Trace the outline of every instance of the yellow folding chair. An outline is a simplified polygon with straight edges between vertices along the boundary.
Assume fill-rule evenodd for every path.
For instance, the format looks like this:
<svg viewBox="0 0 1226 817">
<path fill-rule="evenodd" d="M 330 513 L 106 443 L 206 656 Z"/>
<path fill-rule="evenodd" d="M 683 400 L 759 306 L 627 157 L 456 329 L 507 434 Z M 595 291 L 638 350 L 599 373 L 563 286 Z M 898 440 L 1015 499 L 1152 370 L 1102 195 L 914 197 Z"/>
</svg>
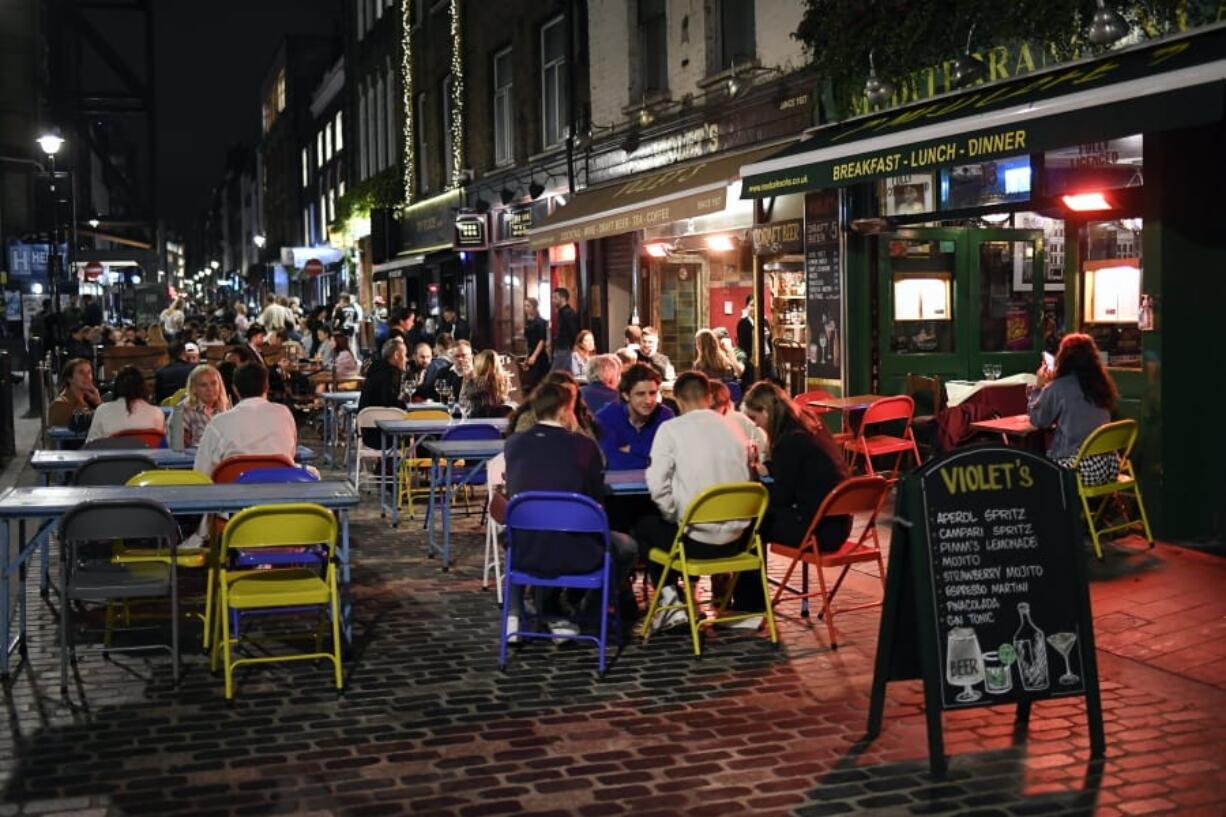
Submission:
<svg viewBox="0 0 1226 817">
<path fill-rule="evenodd" d="M 180 388 L 171 395 L 161 401 L 160 405 L 164 407 L 174 407 L 179 405 L 186 396 L 187 392 L 186 388 Z"/>
<path fill-rule="evenodd" d="M 1150 548 L 1154 543 L 1139 484 L 1129 457 L 1139 435 L 1139 426 L 1135 420 L 1126 419 L 1101 425 L 1085 439 L 1071 468 L 1077 473 L 1078 493 L 1097 558 L 1103 559 L 1100 536 L 1140 527 Z M 1080 469 L 1081 462 L 1089 457 L 1116 454 L 1120 459 L 1119 472 L 1116 480 L 1100 485 L 1085 485 Z M 1104 510 L 1111 505 L 1118 507 L 1125 519 L 1122 523 L 1105 527 L 1099 526 Z M 1140 519 L 1129 519 L 1124 497 L 1131 497 L 1135 503 Z M 1092 509 L 1092 502 L 1097 502 L 1097 507 Z"/>
<path fill-rule="evenodd" d="M 716 485 L 700 493 L 689 505 L 679 525 L 677 534 L 669 551 L 653 547 L 648 554 L 648 559 L 663 566 L 661 578 L 652 597 L 642 630 L 644 644 L 650 638 L 651 623 L 657 610 L 684 608 L 688 615 L 694 655 L 701 656 L 700 627 L 745 620 L 761 614 L 755 612 L 724 615 L 736 581 L 730 581 L 719 601 L 715 617 L 698 621 L 691 578 L 728 573 L 740 574 L 751 571 L 758 572 L 767 601 L 764 612 L 772 643 L 778 644 L 778 635 L 772 608 L 764 552 L 759 532 L 760 525 L 768 505 L 768 492 L 760 483 L 746 482 Z M 729 545 L 730 556 L 706 559 L 686 558 L 684 535 L 693 525 L 738 521 L 749 521 L 749 545 L 743 550 L 736 550 L 737 546 Z M 659 606 L 660 589 L 666 587 L 669 574 L 674 571 L 681 574 L 684 603 Z"/>
<path fill-rule="evenodd" d="M 317 504 L 297 503 L 280 505 L 256 506 L 244 509 L 230 519 L 223 534 L 219 553 L 214 630 L 210 665 L 215 671 L 219 657 L 223 658 L 226 700 L 233 699 L 233 672 L 236 667 L 246 664 L 327 659 L 333 663 L 336 689 L 343 688 L 343 667 L 341 657 L 340 612 L 336 557 L 338 525 L 332 513 Z M 233 653 L 240 640 L 239 628 L 242 615 L 258 612 L 288 613 L 304 607 L 320 608 L 330 617 L 332 649 L 322 651 L 320 631 L 316 630 L 314 651 L 284 655 L 237 657 Z M 289 547 L 323 544 L 327 550 L 325 576 L 305 567 L 243 569 L 229 566 L 231 551 Z"/>
<path fill-rule="evenodd" d="M 428 497 L 428 488 L 422 488 L 422 475 L 430 470 L 431 458 L 411 457 L 404 456 L 414 445 L 414 441 L 408 440 L 401 445 L 401 463 L 398 477 L 399 483 L 398 493 L 400 508 L 406 510 L 408 519 L 415 519 L 415 500 Z M 440 409 L 424 409 L 405 413 L 405 419 L 437 421 L 449 421 L 451 418 L 447 411 Z"/>
</svg>

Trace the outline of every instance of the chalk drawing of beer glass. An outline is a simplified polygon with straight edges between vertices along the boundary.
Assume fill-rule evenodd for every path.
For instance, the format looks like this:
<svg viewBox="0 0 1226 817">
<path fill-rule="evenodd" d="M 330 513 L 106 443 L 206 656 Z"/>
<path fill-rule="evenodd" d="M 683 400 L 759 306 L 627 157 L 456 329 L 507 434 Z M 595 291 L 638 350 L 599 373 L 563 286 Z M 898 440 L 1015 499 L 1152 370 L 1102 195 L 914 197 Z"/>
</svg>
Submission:
<svg viewBox="0 0 1226 817">
<path fill-rule="evenodd" d="M 951 685 L 963 687 L 963 691 L 956 696 L 955 700 L 960 703 L 969 703 L 979 700 L 982 694 L 972 686 L 985 681 L 985 666 L 979 643 L 974 629 L 966 627 L 959 627 L 951 630 L 948 635 L 947 644 L 947 680 Z"/>
</svg>

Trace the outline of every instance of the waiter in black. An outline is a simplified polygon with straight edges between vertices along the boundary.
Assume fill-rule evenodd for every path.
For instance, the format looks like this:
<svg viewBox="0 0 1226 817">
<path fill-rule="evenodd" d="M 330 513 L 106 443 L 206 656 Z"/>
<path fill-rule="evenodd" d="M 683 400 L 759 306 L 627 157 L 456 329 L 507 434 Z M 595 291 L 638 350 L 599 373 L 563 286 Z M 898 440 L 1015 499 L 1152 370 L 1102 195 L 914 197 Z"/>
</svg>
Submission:
<svg viewBox="0 0 1226 817">
<path fill-rule="evenodd" d="M 557 315 L 554 325 L 556 330 L 553 340 L 552 370 L 570 370 L 572 350 L 580 330 L 578 313 L 569 305 L 569 291 L 562 286 L 553 291 L 551 300 Z"/>
</svg>

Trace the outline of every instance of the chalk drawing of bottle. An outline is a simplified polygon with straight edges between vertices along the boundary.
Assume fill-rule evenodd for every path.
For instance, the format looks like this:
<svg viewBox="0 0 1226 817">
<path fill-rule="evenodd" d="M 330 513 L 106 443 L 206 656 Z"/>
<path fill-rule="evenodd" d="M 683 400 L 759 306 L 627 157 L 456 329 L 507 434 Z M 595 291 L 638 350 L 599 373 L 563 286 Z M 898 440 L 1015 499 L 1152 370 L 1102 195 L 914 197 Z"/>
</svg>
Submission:
<svg viewBox="0 0 1226 817">
<path fill-rule="evenodd" d="M 1023 687 L 1026 691 L 1035 691 L 1046 690 L 1049 686 L 1049 675 L 1045 634 L 1031 620 L 1029 603 L 1022 602 L 1017 605 L 1021 623 L 1014 636 L 1013 643 Z"/>
</svg>

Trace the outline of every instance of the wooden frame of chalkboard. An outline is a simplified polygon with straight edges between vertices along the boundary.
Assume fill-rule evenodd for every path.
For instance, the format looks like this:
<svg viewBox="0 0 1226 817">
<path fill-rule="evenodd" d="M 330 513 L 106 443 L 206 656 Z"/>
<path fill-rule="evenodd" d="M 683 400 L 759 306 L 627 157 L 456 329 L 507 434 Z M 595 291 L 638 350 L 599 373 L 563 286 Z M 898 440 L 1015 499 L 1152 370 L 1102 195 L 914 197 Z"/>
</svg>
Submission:
<svg viewBox="0 0 1226 817">
<path fill-rule="evenodd" d="M 946 710 L 1016 703 L 1016 725 L 1024 729 L 1034 700 L 1085 696 L 1092 757 L 1103 757 L 1105 744 L 1084 549 L 1079 522 L 1075 474 L 1043 457 L 1020 450 L 992 445 L 959 449 L 926 465 L 899 483 L 866 739 L 880 734 L 887 682 L 923 678 L 931 771 L 940 778 L 947 770 L 941 715 Z"/>
</svg>

